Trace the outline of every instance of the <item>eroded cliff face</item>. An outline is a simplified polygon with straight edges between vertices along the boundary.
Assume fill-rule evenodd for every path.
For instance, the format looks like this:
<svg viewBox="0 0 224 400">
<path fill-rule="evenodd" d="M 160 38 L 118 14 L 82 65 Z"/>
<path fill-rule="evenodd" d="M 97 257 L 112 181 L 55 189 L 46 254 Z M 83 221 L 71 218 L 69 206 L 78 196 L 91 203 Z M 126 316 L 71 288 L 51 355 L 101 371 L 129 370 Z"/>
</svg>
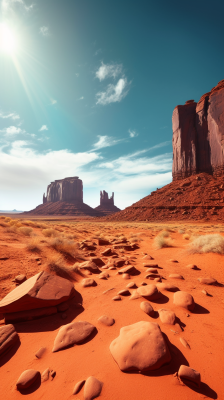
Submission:
<svg viewBox="0 0 224 400">
<path fill-rule="evenodd" d="M 173 180 L 182 179 L 201 172 L 206 172 L 216 176 L 224 174 L 224 80 L 222 80 L 210 92 L 203 95 L 197 104 L 192 100 L 187 101 L 184 105 L 180 105 L 175 107 L 172 118 L 173 132 Z"/>
<path fill-rule="evenodd" d="M 83 202 L 83 185 L 82 180 L 78 179 L 78 177 L 70 177 L 72 178 L 67 178 L 59 180 L 56 180 L 47 186 L 47 196 L 43 198 L 43 203 L 49 202 L 66 201 L 74 201 Z"/>
</svg>

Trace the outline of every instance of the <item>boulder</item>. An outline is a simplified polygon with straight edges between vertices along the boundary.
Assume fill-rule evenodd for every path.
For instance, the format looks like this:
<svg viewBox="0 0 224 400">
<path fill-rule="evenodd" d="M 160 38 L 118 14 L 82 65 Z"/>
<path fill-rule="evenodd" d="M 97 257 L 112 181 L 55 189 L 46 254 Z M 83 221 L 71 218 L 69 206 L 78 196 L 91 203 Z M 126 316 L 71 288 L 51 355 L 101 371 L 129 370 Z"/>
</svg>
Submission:
<svg viewBox="0 0 224 400">
<path fill-rule="evenodd" d="M 187 366 L 183 365 L 181 365 L 178 371 L 178 377 L 182 380 L 186 380 L 195 384 L 199 387 L 200 387 L 201 381 L 201 377 L 199 372 Z"/>
<path fill-rule="evenodd" d="M 105 315 L 102 316 L 97 320 L 107 326 L 112 326 L 115 322 L 116 321 L 112 318 Z"/>
<path fill-rule="evenodd" d="M 62 302 L 71 298 L 75 294 L 75 290 L 73 284 L 68 280 L 55 275 L 50 274 L 43 271 L 30 278 L 17 287 L 7 295 L 0 301 L 0 313 L 8 313 L 36 309 L 47 307 L 55 306 Z"/>
<path fill-rule="evenodd" d="M 128 273 L 130 275 L 135 275 L 138 271 L 134 266 L 130 265 L 129 265 L 125 267 L 120 269 L 119 272 L 119 274 Z"/>
<path fill-rule="evenodd" d="M 25 370 L 20 376 L 16 384 L 16 386 L 18 390 L 22 390 L 27 388 L 31 386 L 39 377 L 40 379 L 40 372 L 32 369 L 28 369 L 30 370 Z"/>
<path fill-rule="evenodd" d="M 170 353 L 159 326 L 157 323 L 147 322 L 143 320 L 132 325 L 126 326 L 120 329 L 120 334 L 110 345 L 110 350 L 113 357 L 122 371 L 127 371 L 136 370 L 141 372 L 146 371 L 159 369 L 163 364 L 168 363 L 171 359 Z"/>
<path fill-rule="evenodd" d="M 52 351 L 52 352 L 56 352 L 58 351 L 77 344 L 80 344 L 86 340 L 92 333 L 96 328 L 91 324 L 89 322 L 83 321 L 79 321 L 77 322 L 73 322 L 66 325 L 60 328 L 58 333 L 55 339 L 54 344 Z"/>
<path fill-rule="evenodd" d="M 57 313 L 57 307 L 46 307 L 38 309 L 28 310 L 16 312 L 6 313 L 4 315 L 5 319 L 5 323 L 14 323 L 26 321 L 29 321 L 49 316 Z"/>
<path fill-rule="evenodd" d="M 19 340 L 19 336 L 14 327 L 12 324 L 8 324 L 10 325 L 7 325 L 0 327 L 0 356 L 4 353 L 12 348 Z"/>
<path fill-rule="evenodd" d="M 86 380 L 84 388 L 84 400 L 91 400 L 99 396 L 102 390 L 103 383 L 99 381 L 99 380 L 92 376 L 91 376 Z"/>
<path fill-rule="evenodd" d="M 158 311 L 161 322 L 167 324 L 174 325 L 176 320 L 176 316 L 174 312 L 170 310 L 162 309 L 158 310 Z"/>
<path fill-rule="evenodd" d="M 195 306 L 195 304 L 194 299 L 192 295 L 186 292 L 182 291 L 177 291 L 179 292 L 174 293 L 173 299 L 173 303 L 177 306 L 179 306 L 187 309 L 188 310 L 193 311 Z"/>
<path fill-rule="evenodd" d="M 157 300 L 161 295 L 156 286 L 157 285 L 151 284 L 148 285 L 139 287 L 137 290 L 137 292 L 140 296 L 144 297 L 149 300 L 154 301 L 152 300 Z"/>
<path fill-rule="evenodd" d="M 84 287 L 88 287 L 95 286 L 97 285 L 95 280 L 90 278 L 86 278 L 81 281 L 81 285 Z"/>
<path fill-rule="evenodd" d="M 172 284 L 167 282 L 168 283 L 159 283 L 157 284 L 157 288 L 162 291 L 167 291 L 174 292 L 179 291 L 179 288 Z"/>
<path fill-rule="evenodd" d="M 98 267 L 94 262 L 90 261 L 86 261 L 86 262 L 81 263 L 78 265 L 79 269 L 80 269 L 83 270 L 81 269 L 87 270 L 94 273 L 100 272 L 99 268 Z"/>
</svg>

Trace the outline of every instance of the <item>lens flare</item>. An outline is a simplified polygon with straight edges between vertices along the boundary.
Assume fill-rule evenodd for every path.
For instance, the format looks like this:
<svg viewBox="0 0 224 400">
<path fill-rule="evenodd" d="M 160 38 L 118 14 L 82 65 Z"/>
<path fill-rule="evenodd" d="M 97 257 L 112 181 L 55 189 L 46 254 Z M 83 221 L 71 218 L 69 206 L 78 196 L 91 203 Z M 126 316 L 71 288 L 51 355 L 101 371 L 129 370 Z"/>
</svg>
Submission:
<svg viewBox="0 0 224 400">
<path fill-rule="evenodd" d="M 1 51 L 5 52 L 9 54 L 13 54 L 16 51 L 17 43 L 15 36 L 13 32 L 6 24 L 2 23 L 0 25 L 0 47 Z"/>
</svg>

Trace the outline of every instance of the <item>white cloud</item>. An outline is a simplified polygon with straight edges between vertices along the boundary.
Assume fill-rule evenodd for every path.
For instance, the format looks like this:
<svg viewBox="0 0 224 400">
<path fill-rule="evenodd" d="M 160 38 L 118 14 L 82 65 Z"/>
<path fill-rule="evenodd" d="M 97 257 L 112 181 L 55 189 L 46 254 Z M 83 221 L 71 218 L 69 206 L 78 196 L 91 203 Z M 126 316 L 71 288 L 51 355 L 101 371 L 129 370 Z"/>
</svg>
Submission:
<svg viewBox="0 0 224 400">
<path fill-rule="evenodd" d="M 96 150 L 115 145 L 120 142 L 124 140 L 125 139 L 114 139 L 113 137 L 97 135 L 98 139 L 98 141 L 93 145 L 93 149 Z"/>
<path fill-rule="evenodd" d="M 33 7 L 33 4 L 32 4 L 29 6 L 27 6 L 24 0 L 2 0 L 1 6 L 4 13 L 10 10 L 16 4 L 17 4 L 23 7 L 26 11 L 30 11 Z"/>
<path fill-rule="evenodd" d="M 0 131 L 1 132 L 5 134 L 5 136 L 11 136 L 15 135 L 26 132 L 24 131 L 20 128 L 15 126 L 11 126 L 9 127 L 8 127 Z"/>
<path fill-rule="evenodd" d="M 53 105 L 57 104 L 57 100 L 53 99 L 50 99 L 51 103 L 49 104 Z"/>
<path fill-rule="evenodd" d="M 78 99 L 79 100 L 84 100 L 84 96 L 83 96 Z"/>
<path fill-rule="evenodd" d="M 120 78 L 117 83 L 116 85 L 112 84 L 109 84 L 104 92 L 98 92 L 96 95 L 96 100 L 97 98 L 96 104 L 106 105 L 112 103 L 116 102 L 120 102 L 127 94 L 129 89 L 128 90 L 128 85 L 129 85 L 126 78 Z"/>
<path fill-rule="evenodd" d="M 101 65 L 99 68 L 96 72 L 95 76 L 101 81 L 107 78 L 111 77 L 115 78 L 122 73 L 123 66 L 121 65 L 123 64 L 105 64 L 102 62 L 101 61 Z"/>
<path fill-rule="evenodd" d="M 139 135 L 135 130 L 131 130 L 129 129 L 128 131 L 131 138 L 137 137 Z"/>
<path fill-rule="evenodd" d="M 40 27 L 39 32 L 44 36 L 49 36 L 49 28 L 45 26 L 41 26 L 43 27 Z"/>
<path fill-rule="evenodd" d="M 5 119 L 6 119 L 10 118 L 14 120 L 20 119 L 20 116 L 18 114 L 14 113 L 5 114 L 1 112 L 0 113 L 0 118 Z"/>
<path fill-rule="evenodd" d="M 38 130 L 41 131 L 47 131 L 48 129 L 47 125 L 42 125 L 40 129 Z"/>
</svg>

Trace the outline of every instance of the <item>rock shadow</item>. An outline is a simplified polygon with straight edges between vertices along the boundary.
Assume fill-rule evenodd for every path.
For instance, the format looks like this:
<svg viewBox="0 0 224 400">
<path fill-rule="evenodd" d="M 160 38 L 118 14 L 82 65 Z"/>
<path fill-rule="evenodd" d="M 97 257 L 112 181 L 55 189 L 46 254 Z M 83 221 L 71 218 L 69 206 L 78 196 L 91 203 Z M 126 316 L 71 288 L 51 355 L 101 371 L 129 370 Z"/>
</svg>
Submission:
<svg viewBox="0 0 224 400">
<path fill-rule="evenodd" d="M 33 384 L 29 387 L 25 389 L 23 389 L 17 390 L 23 395 L 27 395 L 32 393 L 36 391 L 41 385 L 41 375 L 40 372 L 37 378 Z"/>
<path fill-rule="evenodd" d="M 176 315 L 175 322 L 176 323 L 178 323 L 182 330 L 183 332 L 184 330 L 184 329 L 186 326 L 185 322 L 184 324 Z"/>
<path fill-rule="evenodd" d="M 0 368 L 5 364 L 14 356 L 21 344 L 19 337 L 18 340 L 11 348 L 7 350 L 3 353 L 0 356 Z"/>
<path fill-rule="evenodd" d="M 149 300 L 152 301 L 153 303 L 160 304 L 164 304 L 169 302 L 169 297 L 168 297 L 162 293 L 161 294 L 159 298 L 154 300 Z"/>
<path fill-rule="evenodd" d="M 217 393 L 205 383 L 203 382 L 202 381 L 199 389 L 197 386 L 192 383 L 186 380 L 182 381 L 184 382 L 185 386 L 189 387 L 192 390 L 198 393 L 199 394 L 201 394 L 206 397 L 213 399 L 217 399 L 218 397 Z"/>
<path fill-rule="evenodd" d="M 59 328 L 63 325 L 70 323 L 80 314 L 84 311 L 82 304 L 77 301 L 75 297 L 68 301 L 70 307 L 66 311 L 67 318 L 62 320 L 62 312 L 38 319 L 27 321 L 22 322 L 14 323 L 15 328 L 18 333 L 22 332 L 26 333 L 37 332 L 45 332 L 57 330 Z"/>
<path fill-rule="evenodd" d="M 57 353 L 65 350 L 70 349 L 76 346 L 81 346 L 89 342 L 97 335 L 98 331 L 96 327 L 95 328 L 89 336 L 83 340 L 78 343 L 70 345 L 67 346 L 63 348 L 58 350 L 59 351 L 55 351 L 55 353 Z"/>
<path fill-rule="evenodd" d="M 193 311 L 191 312 L 194 314 L 209 314 L 210 312 L 209 310 L 202 306 L 197 303 L 195 303 L 195 307 Z"/>
</svg>

